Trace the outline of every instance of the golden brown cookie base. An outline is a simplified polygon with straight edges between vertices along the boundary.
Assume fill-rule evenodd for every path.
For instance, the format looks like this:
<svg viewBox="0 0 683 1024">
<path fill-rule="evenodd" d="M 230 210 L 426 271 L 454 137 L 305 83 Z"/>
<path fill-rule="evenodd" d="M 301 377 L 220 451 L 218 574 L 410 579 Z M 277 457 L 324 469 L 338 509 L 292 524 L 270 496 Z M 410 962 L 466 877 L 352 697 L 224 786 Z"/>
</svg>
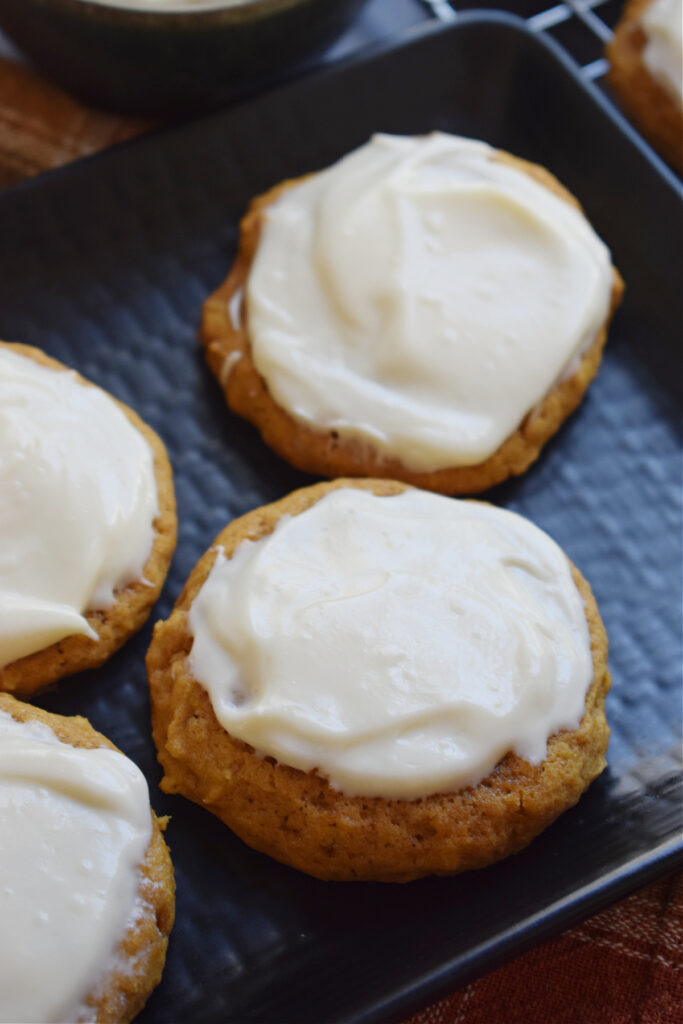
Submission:
<svg viewBox="0 0 683 1024">
<path fill-rule="evenodd" d="M 537 767 L 510 753 L 482 783 L 464 790 L 410 801 L 346 796 L 314 772 L 305 773 L 256 754 L 250 746 L 230 736 L 217 721 L 207 691 L 192 677 L 187 660 L 193 643 L 188 624 L 188 610 L 207 577 L 220 544 L 229 559 L 240 541 L 270 534 L 281 516 L 298 514 L 332 490 L 349 485 L 383 495 L 400 494 L 406 486 L 392 481 L 339 480 L 302 489 L 275 503 L 253 511 L 228 525 L 194 568 L 169 620 L 157 623 L 147 658 L 152 707 L 154 741 L 165 773 L 161 788 L 168 793 L 181 793 L 210 810 L 253 848 L 321 879 L 348 880 L 407 881 L 427 874 L 449 874 L 485 866 L 524 847 L 562 812 L 574 804 L 592 780 L 603 770 L 609 732 L 604 715 L 604 700 L 610 684 L 607 662 L 607 639 L 590 586 L 572 566 L 575 581 L 587 607 L 595 678 L 586 698 L 586 712 L 578 729 L 557 734 L 549 740 L 547 758 Z"/>
<path fill-rule="evenodd" d="M 130 422 L 143 436 L 153 450 L 155 475 L 158 494 L 159 514 L 154 522 L 155 535 L 152 550 L 143 570 L 144 583 L 137 580 L 116 592 L 116 601 L 110 609 L 85 613 L 85 618 L 98 636 L 97 641 L 81 635 L 71 635 L 52 645 L 0 668 L 0 690 L 27 697 L 64 676 L 101 665 L 146 621 L 165 581 L 176 544 L 177 518 L 171 466 L 163 443 L 156 433 L 132 410 L 106 392 Z M 69 369 L 40 350 L 29 346 L 0 342 L 1 347 L 32 359 L 39 364 L 61 370 Z M 75 373 L 80 382 L 91 387 L 96 386 Z"/>
<path fill-rule="evenodd" d="M 229 276 L 204 305 L 201 333 L 207 360 L 222 388 L 230 408 L 257 426 L 265 442 L 295 467 L 322 476 L 363 476 L 396 479 L 429 490 L 449 494 L 477 493 L 525 471 L 540 453 L 541 448 L 576 407 L 599 368 L 610 319 L 621 298 L 624 284 L 615 268 L 610 308 L 607 320 L 573 376 L 555 386 L 539 406 L 526 416 L 516 431 L 488 459 L 476 465 L 450 467 L 431 472 L 413 471 L 396 459 L 383 456 L 370 443 L 328 430 L 315 430 L 299 422 L 275 402 L 252 360 L 244 302 L 239 329 L 233 325 L 227 303 L 245 286 L 258 245 L 267 207 L 304 178 L 286 181 L 253 200 L 240 226 L 240 239 L 237 257 Z M 570 204 L 580 209 L 578 202 L 546 169 L 500 151 L 497 158 L 524 172 Z"/>
<path fill-rule="evenodd" d="M 641 16 L 653 0 L 628 0 L 612 40 L 606 47 L 606 56 L 610 63 L 607 79 L 626 111 L 655 148 L 679 173 L 683 173 L 683 109 L 659 82 L 651 74 L 645 65 L 642 58 L 648 37 L 640 24 Z"/>
<path fill-rule="evenodd" d="M 84 1000 L 85 1005 L 96 1009 L 96 1021 L 110 1024 L 127 1024 L 137 1015 L 160 980 L 165 960 L 169 934 L 174 923 L 175 905 L 175 885 L 172 863 L 162 833 L 166 826 L 166 819 L 157 819 L 152 810 L 152 836 L 140 869 L 139 895 L 145 912 L 128 930 L 112 955 L 123 969 L 113 968 L 101 978 L 96 987 Z M 51 714 L 21 702 L 9 695 L 0 693 L 0 711 L 10 714 L 17 722 L 38 721 L 49 727 L 62 742 L 81 748 L 104 748 L 119 750 L 105 737 L 96 731 L 85 718 Z"/>
</svg>

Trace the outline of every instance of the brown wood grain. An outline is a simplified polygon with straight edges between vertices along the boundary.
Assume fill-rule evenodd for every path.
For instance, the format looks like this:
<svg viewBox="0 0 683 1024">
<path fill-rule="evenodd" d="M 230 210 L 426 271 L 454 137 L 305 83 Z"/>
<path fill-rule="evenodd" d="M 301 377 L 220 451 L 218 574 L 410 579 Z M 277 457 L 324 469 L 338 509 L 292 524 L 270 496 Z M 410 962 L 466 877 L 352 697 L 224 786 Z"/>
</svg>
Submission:
<svg viewBox="0 0 683 1024">
<path fill-rule="evenodd" d="M 149 130 L 155 123 L 148 119 L 117 116 L 88 108 L 56 86 L 44 80 L 31 70 L 7 58 L 0 58 L 0 189 L 49 169 L 57 167 Z"/>
</svg>

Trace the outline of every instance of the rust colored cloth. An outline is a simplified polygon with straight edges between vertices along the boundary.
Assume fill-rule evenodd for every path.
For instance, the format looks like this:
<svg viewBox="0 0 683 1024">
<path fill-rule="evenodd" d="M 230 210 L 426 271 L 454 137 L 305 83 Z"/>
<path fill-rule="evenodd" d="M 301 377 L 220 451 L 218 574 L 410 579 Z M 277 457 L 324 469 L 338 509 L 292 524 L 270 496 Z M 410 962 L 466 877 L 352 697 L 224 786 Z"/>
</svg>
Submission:
<svg viewBox="0 0 683 1024">
<path fill-rule="evenodd" d="M 683 874 L 659 881 L 417 1014 L 409 1024 L 683 1024 Z M 154 125 L 148 120 L 117 117 L 93 111 L 9 60 L 0 60 L 0 187 L 66 163 L 148 130 Z"/>
<path fill-rule="evenodd" d="M 683 875 L 677 873 L 649 886 L 557 937 L 415 1015 L 409 1024 L 681 1024 L 683 1020 Z"/>
</svg>

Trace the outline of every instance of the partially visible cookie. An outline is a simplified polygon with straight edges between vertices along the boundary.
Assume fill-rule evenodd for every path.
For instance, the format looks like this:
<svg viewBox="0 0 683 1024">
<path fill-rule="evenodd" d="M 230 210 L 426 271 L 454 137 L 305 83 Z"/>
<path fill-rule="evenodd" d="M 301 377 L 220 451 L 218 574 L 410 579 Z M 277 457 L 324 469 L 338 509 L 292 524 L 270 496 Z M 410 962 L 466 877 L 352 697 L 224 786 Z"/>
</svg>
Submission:
<svg viewBox="0 0 683 1024">
<path fill-rule="evenodd" d="M 194 568 L 169 620 L 157 623 L 147 658 L 155 743 L 164 772 L 163 791 L 185 795 L 218 816 L 251 847 L 321 879 L 399 881 L 478 868 L 519 850 L 573 803 L 604 768 L 608 733 L 603 704 L 609 685 L 606 635 L 589 585 L 548 537 L 518 516 L 475 502 L 454 502 L 389 481 L 340 480 L 300 490 L 229 524 Z M 550 715 L 540 726 L 539 706 Z"/>
<path fill-rule="evenodd" d="M 622 16 L 616 27 L 614 37 L 607 46 L 606 55 L 610 63 L 607 79 L 625 109 L 652 144 L 679 173 L 683 173 L 683 53 L 681 7 L 680 0 L 627 0 Z"/>
<path fill-rule="evenodd" d="M 545 169 L 473 141 L 435 134 L 418 139 L 378 136 L 327 170 L 279 185 L 253 200 L 242 222 L 238 255 L 229 277 L 205 303 L 201 331 L 206 357 L 232 409 L 255 424 L 269 446 L 294 465 L 315 474 L 388 477 L 444 493 L 474 493 L 524 471 L 579 402 L 599 367 L 609 320 L 620 300 L 624 284 L 572 195 Z"/>
<path fill-rule="evenodd" d="M 26 696 L 66 675 L 102 664 L 145 622 L 162 588 L 175 547 L 177 524 L 171 468 L 164 445 L 156 433 L 132 410 L 37 349 L 17 344 L 0 343 L 0 625 L 0 689 Z"/>
<path fill-rule="evenodd" d="M 5 1020 L 67 1020 L 126 1024 L 137 1015 L 161 977 L 174 913 L 174 879 L 170 856 L 162 835 L 166 823 L 151 812 L 146 784 L 140 771 L 82 717 L 69 718 L 44 712 L 0 693 L 0 817 L 3 839 L 0 849 L 0 936 L 3 954 L 0 964 L 0 1019 Z"/>
</svg>

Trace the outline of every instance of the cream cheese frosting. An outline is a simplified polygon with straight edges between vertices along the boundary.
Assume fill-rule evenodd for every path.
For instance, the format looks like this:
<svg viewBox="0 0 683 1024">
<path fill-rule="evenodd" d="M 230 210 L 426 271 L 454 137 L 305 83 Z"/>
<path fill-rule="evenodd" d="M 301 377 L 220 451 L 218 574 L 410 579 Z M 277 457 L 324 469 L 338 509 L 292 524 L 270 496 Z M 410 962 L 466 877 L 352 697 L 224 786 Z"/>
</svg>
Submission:
<svg viewBox="0 0 683 1024">
<path fill-rule="evenodd" d="M 117 946 L 136 917 L 140 867 L 151 837 L 151 818 L 147 785 L 139 769 L 125 756 L 109 749 L 78 749 L 64 743 L 43 723 L 17 721 L 0 711 L 0 930 L 2 953 L 0 960 L 0 1022 L 69 1022 L 94 1018 L 82 1003 L 107 970 Z"/>
<path fill-rule="evenodd" d="M 683 107 L 683 6 L 680 0 L 654 0 L 641 15 L 641 24 L 647 36 L 647 40 L 643 53 L 643 61 L 653 77 L 657 79 L 676 102 Z"/>
<path fill-rule="evenodd" d="M 9 349 L 0 348 L 0 667 L 75 633 L 97 639 L 83 612 L 112 607 L 116 590 L 140 578 L 152 548 L 158 503 L 152 448 L 109 396 L 97 388 L 82 384 L 71 371 L 51 369 Z"/>
<path fill-rule="evenodd" d="M 253 361 L 276 402 L 300 423 L 370 442 L 377 450 L 417 472 L 478 463 L 492 455 L 559 380 L 573 372 L 578 357 L 589 348 L 608 315 L 612 281 L 610 254 L 581 213 L 526 174 L 498 158 L 495 150 L 482 142 L 436 133 L 419 138 L 378 135 L 333 166 L 291 187 L 265 211 L 261 236 L 246 286 L 246 317 Z"/>
<path fill-rule="evenodd" d="M 229 560 L 219 549 L 212 569 L 187 614 L 193 641 L 189 666 L 194 678 L 207 689 L 217 719 L 231 735 L 251 745 L 259 753 L 305 771 L 315 768 L 345 794 L 411 799 L 479 783 L 510 750 L 536 765 L 545 758 L 548 737 L 560 730 L 578 727 L 593 674 L 590 640 L 584 606 L 565 555 L 548 536 L 516 513 L 412 490 L 382 498 L 360 489 L 343 488 L 331 492 L 306 511 L 280 520 L 270 536 L 241 543 Z"/>
</svg>

